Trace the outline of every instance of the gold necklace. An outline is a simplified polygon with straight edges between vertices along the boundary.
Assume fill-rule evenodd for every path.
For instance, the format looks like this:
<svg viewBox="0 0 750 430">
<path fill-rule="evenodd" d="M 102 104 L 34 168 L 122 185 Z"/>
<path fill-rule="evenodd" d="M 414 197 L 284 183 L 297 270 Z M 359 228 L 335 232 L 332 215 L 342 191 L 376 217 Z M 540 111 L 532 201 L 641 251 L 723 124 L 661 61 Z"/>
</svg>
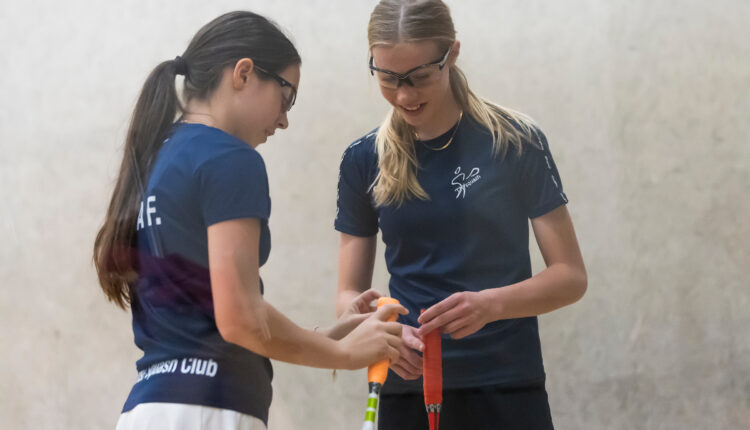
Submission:
<svg viewBox="0 0 750 430">
<path fill-rule="evenodd" d="M 420 141 L 425 147 L 433 151 L 441 151 L 445 149 L 451 144 L 456 133 L 460 125 L 461 119 L 462 121 L 463 111 L 461 111 L 459 117 L 459 118 L 449 140 L 442 147 L 436 148 L 431 147 L 427 145 L 425 145 L 423 141 Z M 416 133 L 415 131 L 415 135 L 418 140 L 419 138 L 417 131 Z"/>
</svg>

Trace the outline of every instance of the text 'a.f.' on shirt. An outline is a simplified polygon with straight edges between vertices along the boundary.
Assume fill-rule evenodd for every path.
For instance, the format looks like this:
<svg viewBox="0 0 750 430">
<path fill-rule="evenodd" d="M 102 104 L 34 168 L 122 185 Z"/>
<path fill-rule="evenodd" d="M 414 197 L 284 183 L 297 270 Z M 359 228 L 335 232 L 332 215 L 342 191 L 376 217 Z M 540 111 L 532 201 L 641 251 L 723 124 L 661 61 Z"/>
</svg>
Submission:
<svg viewBox="0 0 750 430">
<path fill-rule="evenodd" d="M 207 227 L 220 222 L 242 218 L 257 218 L 260 222 L 259 264 L 264 265 L 270 253 L 270 235 L 268 224 L 271 208 L 265 164 L 259 153 L 241 140 L 218 129 L 203 125 L 178 123 L 160 150 L 152 168 L 141 204 L 137 225 L 138 277 L 132 309 L 135 344 L 145 353 L 136 364 L 138 376 L 123 409 L 124 413 L 141 403 L 163 402 L 201 405 L 232 410 L 257 417 L 266 423 L 271 399 L 272 368 L 269 359 L 223 340 L 216 327 L 208 266 Z"/>
</svg>

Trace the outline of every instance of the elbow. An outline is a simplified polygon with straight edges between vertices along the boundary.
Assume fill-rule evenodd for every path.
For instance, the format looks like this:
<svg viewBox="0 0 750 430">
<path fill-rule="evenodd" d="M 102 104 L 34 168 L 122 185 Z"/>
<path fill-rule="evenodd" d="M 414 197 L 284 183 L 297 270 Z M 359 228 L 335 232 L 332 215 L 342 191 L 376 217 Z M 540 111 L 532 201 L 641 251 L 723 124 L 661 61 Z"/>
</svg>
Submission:
<svg viewBox="0 0 750 430">
<path fill-rule="evenodd" d="M 237 326 L 233 324 L 219 324 L 217 320 L 217 328 L 222 339 L 228 343 L 239 344 L 241 338 L 240 334 L 241 330 Z"/>
<path fill-rule="evenodd" d="M 572 303 L 576 302 L 583 298 L 587 290 L 588 283 L 587 276 L 585 269 L 582 269 L 574 275 L 571 283 L 572 287 L 573 295 L 573 299 Z"/>
<path fill-rule="evenodd" d="M 221 324 L 217 323 L 217 328 L 221 337 L 225 341 L 239 346 L 261 355 L 266 356 L 266 344 L 270 339 L 270 334 L 262 327 L 256 324 L 247 324 L 230 322 Z"/>
</svg>

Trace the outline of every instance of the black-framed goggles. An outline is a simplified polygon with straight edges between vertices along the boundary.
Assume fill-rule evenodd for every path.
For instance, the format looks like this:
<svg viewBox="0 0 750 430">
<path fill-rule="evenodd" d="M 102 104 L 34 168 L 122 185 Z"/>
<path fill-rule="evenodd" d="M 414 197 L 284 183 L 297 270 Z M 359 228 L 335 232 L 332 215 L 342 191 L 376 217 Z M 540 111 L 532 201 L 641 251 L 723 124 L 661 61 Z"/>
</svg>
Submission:
<svg viewBox="0 0 750 430">
<path fill-rule="evenodd" d="M 413 68 L 404 73 L 399 73 L 379 68 L 374 65 L 374 59 L 371 54 L 369 61 L 369 67 L 371 74 L 377 78 L 380 85 L 385 88 L 396 89 L 405 83 L 413 87 L 422 87 L 427 86 L 435 82 L 439 77 L 439 72 L 443 70 L 452 50 L 452 46 L 447 51 L 442 58 Z"/>
</svg>

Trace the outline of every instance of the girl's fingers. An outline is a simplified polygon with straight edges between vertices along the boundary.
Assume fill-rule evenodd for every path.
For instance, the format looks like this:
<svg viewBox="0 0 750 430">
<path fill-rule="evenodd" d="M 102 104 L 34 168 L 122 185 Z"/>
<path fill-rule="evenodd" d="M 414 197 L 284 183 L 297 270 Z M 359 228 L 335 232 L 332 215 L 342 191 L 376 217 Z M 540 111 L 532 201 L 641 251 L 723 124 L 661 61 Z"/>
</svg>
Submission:
<svg viewBox="0 0 750 430">
<path fill-rule="evenodd" d="M 423 337 L 425 335 L 436 329 L 442 328 L 456 319 L 460 317 L 459 312 L 454 309 L 451 309 L 431 320 L 427 323 L 421 326 L 418 330 L 418 334 Z"/>
<path fill-rule="evenodd" d="M 371 303 L 375 300 L 382 296 L 381 294 L 375 290 L 369 289 L 358 296 L 355 301 L 363 307 L 371 308 L 372 309 L 376 309 Z"/>
<path fill-rule="evenodd" d="M 374 316 L 384 322 L 394 315 L 397 314 L 405 315 L 409 313 L 407 309 L 401 305 L 397 304 L 387 304 L 378 308 Z"/>
<path fill-rule="evenodd" d="M 468 318 L 460 318 L 453 321 L 445 325 L 442 329 L 443 333 L 449 334 L 453 334 L 453 333 L 469 324 Z"/>
<path fill-rule="evenodd" d="M 397 362 L 400 356 L 400 354 L 397 348 L 390 346 L 388 348 L 388 354 L 387 356 L 391 363 L 392 362 Z"/>
<path fill-rule="evenodd" d="M 385 338 L 387 343 L 389 347 L 402 348 L 403 346 L 403 342 L 399 334 L 388 333 Z"/>
<path fill-rule="evenodd" d="M 410 373 L 415 374 L 421 374 L 422 369 L 421 362 L 417 365 L 405 359 L 403 352 L 399 361 L 397 364 L 399 365 Z"/>
<path fill-rule="evenodd" d="M 467 324 L 466 326 L 460 327 L 454 331 L 451 335 L 451 339 L 460 339 L 465 337 L 476 332 L 480 327 L 476 327 L 471 324 Z"/>
<path fill-rule="evenodd" d="M 421 372 L 417 373 L 417 372 L 410 371 L 401 366 L 397 365 L 392 365 L 390 368 L 402 378 L 406 380 L 410 380 L 417 379 L 421 374 Z"/>
<path fill-rule="evenodd" d="M 442 315 L 455 306 L 456 296 L 452 295 L 447 298 L 429 308 L 423 313 L 418 317 L 418 322 L 423 325 L 430 323 L 433 319 L 437 318 Z"/>
<path fill-rule="evenodd" d="M 404 351 L 402 351 L 402 357 L 401 362 L 405 362 L 417 369 L 421 369 L 422 363 L 422 357 L 417 354 L 411 349 L 407 349 Z"/>
<path fill-rule="evenodd" d="M 404 325 L 402 333 L 402 336 L 407 347 L 419 351 L 423 351 L 424 347 L 422 340 L 419 336 L 417 329 L 413 327 Z"/>
<path fill-rule="evenodd" d="M 403 342 L 401 338 L 402 332 L 402 326 L 400 323 L 394 322 L 387 322 L 383 324 L 386 332 L 390 334 L 395 335 L 399 337 L 399 344 L 403 344 Z"/>
</svg>

